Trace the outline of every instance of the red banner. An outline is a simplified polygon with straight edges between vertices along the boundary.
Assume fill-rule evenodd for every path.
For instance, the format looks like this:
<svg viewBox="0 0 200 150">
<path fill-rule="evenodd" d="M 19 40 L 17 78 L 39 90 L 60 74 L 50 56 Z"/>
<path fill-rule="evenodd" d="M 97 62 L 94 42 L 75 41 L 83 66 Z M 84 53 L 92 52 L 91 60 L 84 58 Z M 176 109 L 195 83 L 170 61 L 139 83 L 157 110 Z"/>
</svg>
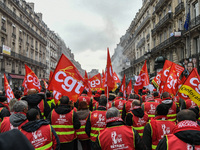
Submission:
<svg viewBox="0 0 200 150">
<path fill-rule="evenodd" d="M 87 94 L 88 96 L 92 96 L 92 92 L 90 87 L 89 82 L 88 76 L 86 70 L 85 72 L 84 81 L 85 79 L 84 84 L 86 91 L 87 89 Z"/>
<path fill-rule="evenodd" d="M 121 84 L 119 92 L 122 92 L 125 99 L 126 97 L 126 88 L 125 77 L 125 73 L 122 81 L 122 84 Z"/>
<path fill-rule="evenodd" d="M 132 80 L 130 80 L 128 86 L 127 84 L 126 91 L 129 96 L 132 92 Z"/>
<path fill-rule="evenodd" d="M 161 77 L 163 70 L 161 70 L 161 71 L 157 73 L 156 77 L 152 80 L 152 84 L 157 88 L 159 88 L 159 87 L 161 83 Z"/>
<path fill-rule="evenodd" d="M 76 102 L 77 100 L 77 99 L 84 89 L 84 80 L 80 74 L 77 69 L 69 59 L 63 54 L 62 54 L 55 70 L 49 86 L 53 88 L 53 93 L 55 102 L 57 103 L 62 96 L 67 96 L 72 100 Z"/>
<path fill-rule="evenodd" d="M 39 93 L 41 91 L 41 87 L 40 82 L 38 78 L 32 70 L 25 64 L 25 66 L 26 74 L 22 85 L 24 88 L 24 95 L 27 95 L 27 93 L 29 89 L 34 89 L 38 90 Z"/>
<path fill-rule="evenodd" d="M 13 92 L 9 84 L 5 74 L 4 75 L 4 85 L 5 95 L 7 98 L 8 103 L 9 103 L 11 99 L 15 97 Z"/>
<path fill-rule="evenodd" d="M 114 79 L 115 83 L 121 83 L 121 82 L 119 78 L 115 72 L 114 73 Z"/>
<path fill-rule="evenodd" d="M 145 86 L 149 85 L 149 78 L 147 69 L 146 60 L 142 68 L 142 70 L 141 70 L 136 82 L 135 81 L 134 89 L 135 93 L 138 93 L 138 90 L 143 88 Z"/>
<path fill-rule="evenodd" d="M 96 75 L 89 79 L 89 83 L 90 87 L 93 91 L 96 91 L 101 89 L 101 74 L 100 73 Z"/>
</svg>

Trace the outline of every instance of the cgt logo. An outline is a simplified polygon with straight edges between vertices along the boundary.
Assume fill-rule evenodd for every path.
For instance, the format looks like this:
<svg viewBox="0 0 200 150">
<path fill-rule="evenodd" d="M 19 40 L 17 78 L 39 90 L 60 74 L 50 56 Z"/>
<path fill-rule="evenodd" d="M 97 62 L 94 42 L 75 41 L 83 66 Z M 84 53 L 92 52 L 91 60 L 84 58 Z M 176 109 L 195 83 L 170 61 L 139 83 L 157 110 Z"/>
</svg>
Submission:
<svg viewBox="0 0 200 150">
<path fill-rule="evenodd" d="M 40 86 L 40 81 L 36 78 L 38 77 L 33 76 L 30 74 L 28 75 L 27 76 L 27 82 L 33 83 L 32 82 L 34 83 L 32 84 L 40 89 L 41 87 Z"/>
<path fill-rule="evenodd" d="M 97 80 L 89 81 L 90 83 L 91 88 L 95 88 L 96 86 L 100 85 L 100 80 L 99 79 L 95 79 Z"/>
<path fill-rule="evenodd" d="M 139 77 L 138 75 L 138 78 L 135 84 L 135 86 L 139 86 L 142 85 L 142 84 L 145 80 L 146 73 L 142 73 Z M 141 81 L 142 81 L 142 82 L 141 83 Z"/>
<path fill-rule="evenodd" d="M 78 94 L 80 94 L 80 91 L 81 87 L 85 87 L 84 86 L 82 83 L 82 82 L 77 81 L 77 80 L 70 76 L 66 76 L 68 75 L 66 73 L 62 71 L 58 71 L 55 75 L 55 80 L 60 83 L 62 83 L 61 85 L 62 89 L 66 91 L 66 92 L 70 92 L 74 89 L 76 90 L 74 91 Z"/>
<path fill-rule="evenodd" d="M 10 100 L 11 99 L 14 98 L 12 92 L 11 88 L 10 87 L 11 86 L 7 86 L 9 87 L 6 91 L 6 94 Z"/>
<path fill-rule="evenodd" d="M 195 87 L 195 91 L 199 94 L 200 94 L 200 83 L 198 78 L 191 78 L 189 82 L 191 82 L 189 83 Z"/>
</svg>

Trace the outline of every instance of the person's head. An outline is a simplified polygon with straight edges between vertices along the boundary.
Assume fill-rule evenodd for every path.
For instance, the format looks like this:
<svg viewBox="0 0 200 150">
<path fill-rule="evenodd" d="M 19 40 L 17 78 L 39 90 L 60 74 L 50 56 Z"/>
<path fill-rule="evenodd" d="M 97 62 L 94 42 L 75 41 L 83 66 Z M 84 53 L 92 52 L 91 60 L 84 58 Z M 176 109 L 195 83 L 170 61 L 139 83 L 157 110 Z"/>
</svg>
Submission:
<svg viewBox="0 0 200 150">
<path fill-rule="evenodd" d="M 60 99 L 60 104 L 69 104 L 70 101 L 68 96 L 62 96 Z"/>
<path fill-rule="evenodd" d="M 52 97 L 52 93 L 51 92 L 47 92 L 46 95 L 47 99 L 48 98 Z"/>
<path fill-rule="evenodd" d="M 82 93 L 83 94 L 87 94 L 87 90 L 85 88 Z"/>
<path fill-rule="evenodd" d="M 169 109 L 166 105 L 161 103 L 162 104 L 159 104 L 156 108 L 155 115 L 159 115 L 157 116 L 161 115 L 164 115 L 165 117 L 168 113 Z"/>
<path fill-rule="evenodd" d="M 34 108 L 30 108 L 32 109 L 28 110 L 27 114 L 26 114 L 28 121 L 33 121 L 41 119 L 40 118 L 40 114 L 38 110 Z"/>
<path fill-rule="evenodd" d="M 129 97 L 129 99 L 138 99 L 139 100 L 140 99 L 138 95 L 136 94 L 130 94 Z"/>
<path fill-rule="evenodd" d="M 18 99 L 22 97 L 22 91 L 18 90 L 17 89 L 14 93 L 15 98 L 16 98 Z"/>
<path fill-rule="evenodd" d="M 189 72 L 190 73 L 194 67 L 193 63 L 191 62 L 190 62 L 187 64 L 187 68 Z"/>
<path fill-rule="evenodd" d="M 162 93 L 162 96 L 161 96 L 163 100 L 167 99 L 171 99 L 171 95 L 167 92 Z"/>
<path fill-rule="evenodd" d="M 200 118 L 199 117 L 199 109 L 197 105 L 195 108 L 189 108 L 189 110 L 193 111 L 196 115 L 196 119 Z"/>
<path fill-rule="evenodd" d="M 8 99 L 4 96 L 0 96 L 0 102 L 2 103 L 6 103 L 4 104 L 8 103 L 7 100 Z"/>
<path fill-rule="evenodd" d="M 149 94 L 148 94 L 145 99 L 145 101 L 154 101 L 154 99 L 153 95 Z"/>
<path fill-rule="evenodd" d="M 123 93 L 121 92 L 119 92 L 118 95 L 118 97 L 123 97 Z"/>
<path fill-rule="evenodd" d="M 78 110 L 87 110 L 88 108 L 87 103 L 85 101 L 81 101 L 78 105 Z"/>
<path fill-rule="evenodd" d="M 37 94 L 39 92 L 35 89 L 30 89 L 27 94 L 28 95 Z"/>
<path fill-rule="evenodd" d="M 2 90 L 0 90 L 0 96 L 6 96 L 4 95 Z"/>
<path fill-rule="evenodd" d="M 10 112 L 11 112 L 15 111 L 13 109 L 14 104 L 18 101 L 16 98 L 12 98 L 9 103 Z"/>
<path fill-rule="evenodd" d="M 135 99 L 135 100 L 132 101 L 132 107 L 137 106 L 141 106 L 141 105 L 140 101 Z"/>
<path fill-rule="evenodd" d="M 27 101 L 22 100 L 15 102 L 15 103 L 13 107 L 13 111 L 16 112 L 22 112 L 27 113 L 28 109 L 28 105 Z"/>
<path fill-rule="evenodd" d="M 106 106 L 107 102 L 107 97 L 105 95 L 101 95 L 99 101 L 99 105 L 104 106 Z"/>
<path fill-rule="evenodd" d="M 111 108 L 107 110 L 106 115 L 106 119 L 108 119 L 114 117 L 120 117 L 120 113 L 118 109 L 115 107 L 111 107 Z"/>
<path fill-rule="evenodd" d="M 157 91 L 153 93 L 154 98 L 155 97 L 158 97 L 159 95 L 159 93 Z"/>
<path fill-rule="evenodd" d="M 196 115 L 193 111 L 188 109 L 183 109 L 185 110 L 181 110 L 177 115 L 177 120 L 178 122 L 186 120 L 196 121 Z"/>
</svg>

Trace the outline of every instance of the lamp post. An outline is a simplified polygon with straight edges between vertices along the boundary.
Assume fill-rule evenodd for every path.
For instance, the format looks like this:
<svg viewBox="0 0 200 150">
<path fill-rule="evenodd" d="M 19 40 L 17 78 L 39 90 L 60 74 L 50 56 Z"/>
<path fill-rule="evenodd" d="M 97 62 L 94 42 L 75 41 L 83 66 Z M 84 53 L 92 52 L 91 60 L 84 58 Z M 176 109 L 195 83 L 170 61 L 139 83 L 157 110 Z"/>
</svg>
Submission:
<svg viewBox="0 0 200 150">
<path fill-rule="evenodd" d="M 148 73 L 150 73 L 150 64 L 149 60 L 151 56 L 151 52 L 149 51 L 145 53 L 144 56 L 147 61 L 147 65 Z"/>
</svg>

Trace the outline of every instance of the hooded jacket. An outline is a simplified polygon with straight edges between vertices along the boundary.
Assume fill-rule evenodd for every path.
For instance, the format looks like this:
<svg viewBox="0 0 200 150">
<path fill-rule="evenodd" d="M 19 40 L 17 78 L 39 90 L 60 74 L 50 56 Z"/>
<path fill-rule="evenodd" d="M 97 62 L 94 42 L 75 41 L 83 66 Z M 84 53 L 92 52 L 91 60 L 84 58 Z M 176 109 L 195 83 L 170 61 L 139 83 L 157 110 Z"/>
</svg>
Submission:
<svg viewBox="0 0 200 150">
<path fill-rule="evenodd" d="M 38 130 L 41 126 L 45 125 L 49 125 L 49 122 L 45 120 L 41 119 L 41 120 L 30 121 L 21 127 L 21 129 L 27 132 L 34 132 Z M 52 127 L 53 126 L 49 126 L 51 127 L 51 131 L 53 134 L 51 135 L 55 137 L 51 137 L 52 140 L 55 139 L 55 141 L 53 141 L 53 144 L 54 150 L 59 150 L 60 148 L 60 142 L 58 137 L 55 131 Z"/>
<path fill-rule="evenodd" d="M 11 124 L 15 127 L 16 127 L 20 126 L 23 122 L 27 120 L 27 118 L 25 114 L 19 113 L 14 113 L 16 114 L 12 114 L 9 119 Z"/>
</svg>

